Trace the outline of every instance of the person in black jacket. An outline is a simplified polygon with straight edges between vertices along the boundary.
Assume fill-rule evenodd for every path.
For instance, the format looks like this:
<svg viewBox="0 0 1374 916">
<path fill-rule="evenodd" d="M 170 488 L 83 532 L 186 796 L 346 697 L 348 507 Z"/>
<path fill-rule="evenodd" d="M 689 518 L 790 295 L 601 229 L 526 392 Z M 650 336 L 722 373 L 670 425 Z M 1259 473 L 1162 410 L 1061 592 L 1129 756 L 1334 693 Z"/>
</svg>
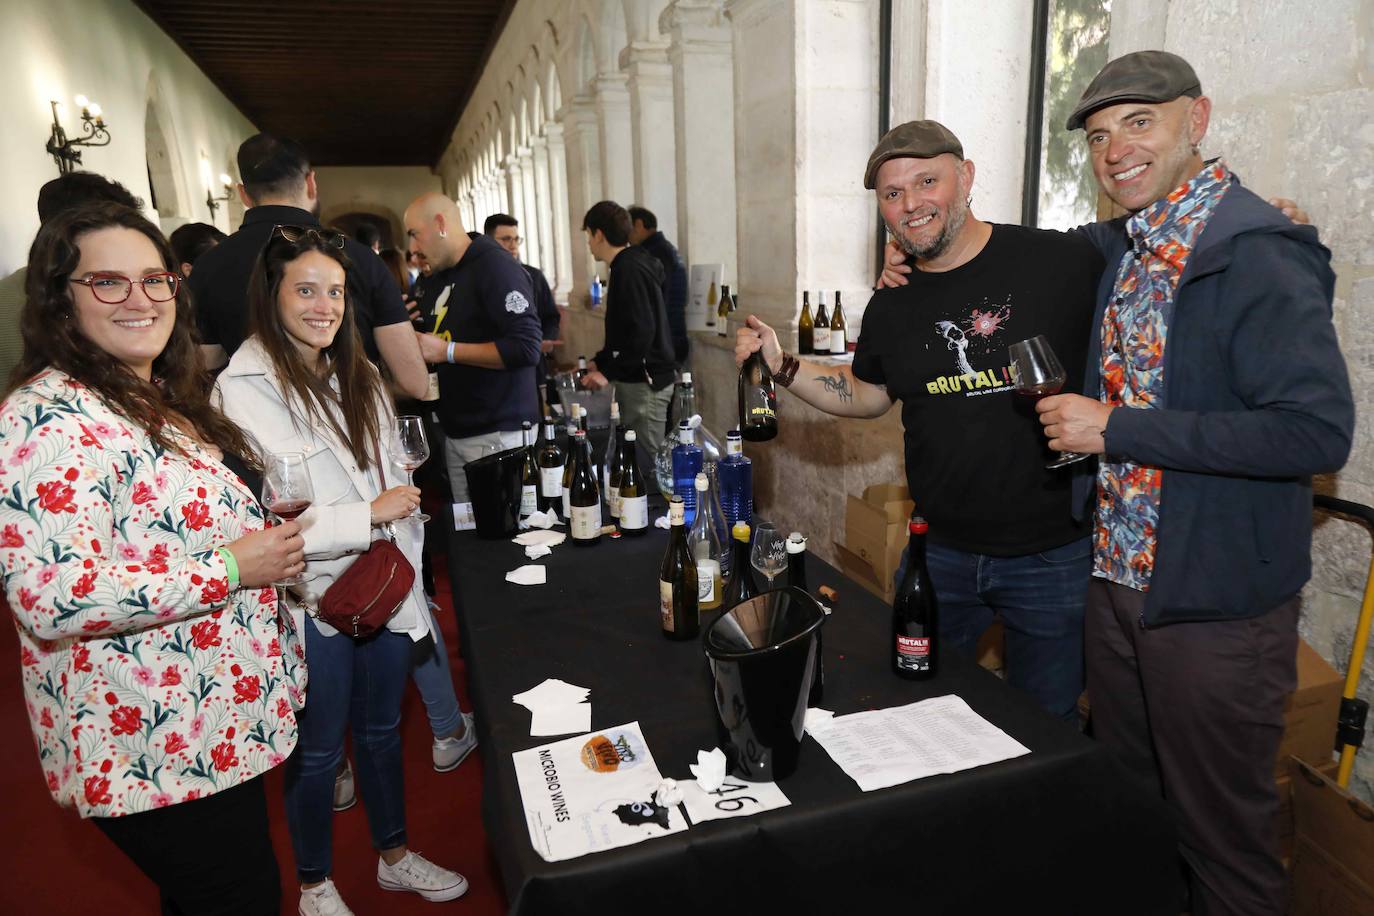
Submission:
<svg viewBox="0 0 1374 916">
<path fill-rule="evenodd" d="M 624 424 L 633 431 L 648 453 L 653 455 L 662 441 L 675 373 L 675 363 L 662 289 L 662 265 L 643 248 L 629 246 L 630 218 L 626 209 L 611 201 L 600 201 L 587 212 L 583 224 L 592 256 L 610 267 L 605 318 L 605 345 L 595 356 L 584 382 L 589 388 L 601 388 L 614 381 Z"/>
<path fill-rule="evenodd" d="M 542 354 L 549 355 L 559 341 L 561 322 L 561 316 L 546 277 L 538 268 L 520 261 L 520 246 L 519 223 L 514 217 L 503 213 L 496 213 L 487 217 L 484 223 L 483 233 L 509 252 L 514 259 L 519 262 L 529 276 L 534 297 L 534 302 L 543 337 L 541 348 Z M 542 390 L 546 378 L 545 360 L 541 359 L 536 367 L 536 381 Z"/>
<path fill-rule="evenodd" d="M 630 242 L 654 255 L 663 267 L 664 275 L 662 287 L 676 363 L 680 366 L 686 364 L 689 348 L 685 312 L 688 290 L 688 279 L 685 265 L 677 249 L 658 228 L 656 215 L 644 207 L 632 205 L 628 210 L 631 220 Z"/>
</svg>

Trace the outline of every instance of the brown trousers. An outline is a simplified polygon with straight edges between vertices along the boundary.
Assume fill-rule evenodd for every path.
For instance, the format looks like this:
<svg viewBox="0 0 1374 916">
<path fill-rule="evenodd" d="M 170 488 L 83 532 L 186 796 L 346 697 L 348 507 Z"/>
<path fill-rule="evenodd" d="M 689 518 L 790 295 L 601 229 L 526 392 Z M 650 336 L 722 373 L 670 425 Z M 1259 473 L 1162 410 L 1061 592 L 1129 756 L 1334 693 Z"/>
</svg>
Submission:
<svg viewBox="0 0 1374 916">
<path fill-rule="evenodd" d="M 1087 679 L 1094 735 L 1115 753 L 1131 774 L 1164 797 L 1176 821 L 1182 855 L 1190 868 L 1193 916 L 1282 916 L 1286 907 L 1286 877 L 1279 855 L 1275 828 L 1279 803 L 1274 766 L 1283 730 L 1283 705 L 1296 683 L 1297 597 L 1257 617 L 1240 620 L 1175 624 L 1146 629 L 1139 625 L 1145 593 L 1095 577 L 1089 587 L 1085 635 Z"/>
</svg>

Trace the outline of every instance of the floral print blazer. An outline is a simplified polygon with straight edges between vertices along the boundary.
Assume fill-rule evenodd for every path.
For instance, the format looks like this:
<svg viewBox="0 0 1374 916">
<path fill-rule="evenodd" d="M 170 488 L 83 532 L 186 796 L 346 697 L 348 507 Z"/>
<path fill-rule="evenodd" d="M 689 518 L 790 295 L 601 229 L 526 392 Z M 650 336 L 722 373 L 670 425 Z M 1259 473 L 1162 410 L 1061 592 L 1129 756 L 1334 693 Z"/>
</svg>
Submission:
<svg viewBox="0 0 1374 916">
<path fill-rule="evenodd" d="M 187 454 L 160 449 L 144 431 L 66 373 L 47 369 L 0 403 L 0 575 L 19 631 L 21 670 L 28 712 L 49 790 L 59 803 L 74 806 L 83 817 L 126 815 L 210 795 L 260 774 L 286 759 L 297 741 L 295 710 L 303 703 L 304 667 L 300 643 L 272 588 L 229 590 L 225 564 L 215 549 L 264 526 L 262 510 L 238 477 L 190 438 L 180 439 Z"/>
</svg>

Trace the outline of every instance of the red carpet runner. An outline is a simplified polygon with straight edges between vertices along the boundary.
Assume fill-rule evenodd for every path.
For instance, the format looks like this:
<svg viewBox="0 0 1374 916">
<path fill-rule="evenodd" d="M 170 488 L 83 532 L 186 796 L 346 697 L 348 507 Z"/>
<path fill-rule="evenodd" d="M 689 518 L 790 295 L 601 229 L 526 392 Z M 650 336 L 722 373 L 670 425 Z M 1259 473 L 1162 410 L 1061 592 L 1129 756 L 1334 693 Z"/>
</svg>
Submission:
<svg viewBox="0 0 1374 916">
<path fill-rule="evenodd" d="M 0 734 L 7 735 L 0 758 L 0 804 L 4 811 L 0 833 L 0 859 L 5 865 L 5 878 L 0 883 L 0 913 L 28 914 L 158 913 L 157 893 L 153 885 L 95 828 L 53 803 L 43 784 L 20 686 L 17 641 L 11 614 L 0 602 Z M 474 916 L 505 913 L 506 905 L 496 866 L 488 851 L 479 812 L 482 777 L 481 746 L 453 773 L 435 774 L 430 760 L 431 735 L 417 690 L 409 689 L 403 720 L 408 829 L 411 846 L 433 861 L 463 873 L 471 883 L 468 894 L 456 901 L 434 905 L 415 895 L 384 891 L 376 883 L 376 853 L 372 850 L 362 804 L 334 817 L 334 879 L 344 899 L 359 916 L 456 913 Z M 268 775 L 267 788 L 275 851 L 282 870 L 283 914 L 297 913 L 298 890 L 281 796 L 283 767 Z M 470 709 L 444 562 L 441 558 L 435 564 L 441 624 L 463 709 Z"/>
</svg>

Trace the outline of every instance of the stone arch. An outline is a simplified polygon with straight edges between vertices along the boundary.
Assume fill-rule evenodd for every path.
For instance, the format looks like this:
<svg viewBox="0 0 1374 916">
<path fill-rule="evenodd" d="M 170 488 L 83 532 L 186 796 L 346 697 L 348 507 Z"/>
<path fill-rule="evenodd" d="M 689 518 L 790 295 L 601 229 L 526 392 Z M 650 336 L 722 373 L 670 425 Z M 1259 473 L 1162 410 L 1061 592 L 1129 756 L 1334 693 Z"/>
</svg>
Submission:
<svg viewBox="0 0 1374 916">
<path fill-rule="evenodd" d="M 397 247 L 404 236 L 403 223 L 399 215 L 389 206 L 373 202 L 352 200 L 331 207 L 320 214 L 322 225 L 335 227 L 351 236 L 359 225 L 366 222 L 375 225 L 381 233 L 382 248 Z"/>
<path fill-rule="evenodd" d="M 628 43 L 625 8 L 621 0 L 602 0 L 600 17 L 601 35 L 599 63 L 599 73 L 609 73 L 618 70 L 620 53 Z"/>
<path fill-rule="evenodd" d="M 577 83 L 579 92 L 586 91 L 599 72 L 597 41 L 597 33 L 584 17 L 578 49 L 578 76 Z"/>
<path fill-rule="evenodd" d="M 547 68 L 544 93 L 546 120 L 555 120 L 562 107 L 562 97 L 561 80 L 555 63 L 550 59 Z"/>
<path fill-rule="evenodd" d="M 178 226 L 191 220 L 190 197 L 186 184 L 182 158 L 178 147 L 170 110 L 155 73 L 150 73 L 147 84 L 144 131 L 146 164 L 149 182 L 149 207 L 154 210 L 163 231 L 168 233 Z"/>
</svg>

